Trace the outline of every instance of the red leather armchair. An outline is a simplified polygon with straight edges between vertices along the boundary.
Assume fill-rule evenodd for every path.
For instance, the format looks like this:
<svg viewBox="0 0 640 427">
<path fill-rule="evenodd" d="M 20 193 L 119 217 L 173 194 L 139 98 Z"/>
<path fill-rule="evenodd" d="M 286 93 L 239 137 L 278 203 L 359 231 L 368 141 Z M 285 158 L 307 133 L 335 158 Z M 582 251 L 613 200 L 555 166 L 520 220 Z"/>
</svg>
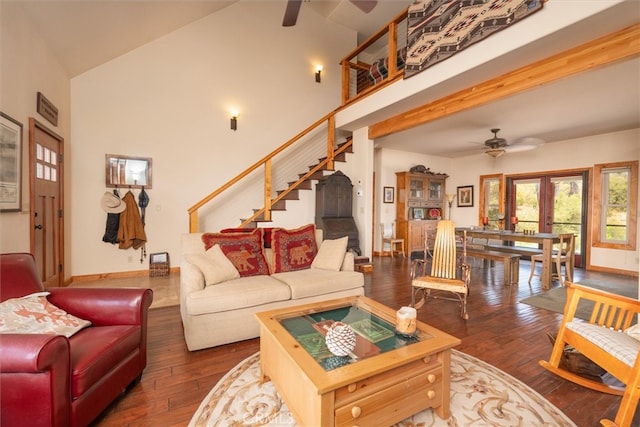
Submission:
<svg viewBox="0 0 640 427">
<path fill-rule="evenodd" d="M 48 301 L 69 313 L 92 322 L 91 326 L 80 331 L 68 339 L 61 335 L 21 334 L 0 334 L 0 423 L 3 427 L 16 426 L 86 426 L 93 420 L 125 389 L 139 380 L 146 365 L 147 313 L 152 301 L 152 290 L 129 288 L 125 289 L 51 288 Z M 0 301 L 44 291 L 32 254 L 0 254 Z"/>
</svg>

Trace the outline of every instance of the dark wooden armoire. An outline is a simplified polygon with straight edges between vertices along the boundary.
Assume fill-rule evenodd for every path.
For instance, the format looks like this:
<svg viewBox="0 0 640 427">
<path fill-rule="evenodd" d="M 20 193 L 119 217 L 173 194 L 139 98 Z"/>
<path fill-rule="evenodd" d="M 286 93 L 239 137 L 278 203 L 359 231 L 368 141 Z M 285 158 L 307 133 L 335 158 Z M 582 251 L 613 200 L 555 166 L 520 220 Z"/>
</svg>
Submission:
<svg viewBox="0 0 640 427">
<path fill-rule="evenodd" d="M 324 239 L 335 239 L 348 236 L 348 249 L 360 256 L 359 239 L 358 230 L 352 212 L 353 190 L 353 186 L 350 179 L 340 171 L 338 171 L 320 179 L 316 186 L 316 202 L 315 221 L 316 227 L 322 229 Z"/>
</svg>

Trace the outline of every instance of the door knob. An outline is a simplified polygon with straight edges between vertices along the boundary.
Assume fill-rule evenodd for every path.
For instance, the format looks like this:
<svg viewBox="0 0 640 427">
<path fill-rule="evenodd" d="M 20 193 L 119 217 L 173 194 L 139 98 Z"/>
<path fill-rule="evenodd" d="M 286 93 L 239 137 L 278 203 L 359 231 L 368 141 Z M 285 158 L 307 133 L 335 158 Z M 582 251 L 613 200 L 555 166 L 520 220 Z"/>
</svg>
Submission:
<svg viewBox="0 0 640 427">
<path fill-rule="evenodd" d="M 35 225 L 34 228 L 40 230 L 42 230 L 43 227 L 40 223 L 39 225 Z"/>
</svg>

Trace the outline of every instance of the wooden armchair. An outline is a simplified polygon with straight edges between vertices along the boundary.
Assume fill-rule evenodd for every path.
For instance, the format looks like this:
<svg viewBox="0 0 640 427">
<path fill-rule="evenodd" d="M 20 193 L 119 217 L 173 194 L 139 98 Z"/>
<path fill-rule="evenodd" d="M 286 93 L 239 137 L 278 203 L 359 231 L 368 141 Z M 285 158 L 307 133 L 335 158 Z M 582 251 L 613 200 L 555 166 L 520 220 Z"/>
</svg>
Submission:
<svg viewBox="0 0 640 427">
<path fill-rule="evenodd" d="M 466 263 L 466 231 L 462 240 L 462 256 L 460 266 L 460 271 L 458 275 L 458 262 L 454 221 L 442 220 L 438 222 L 433 250 L 430 275 L 424 275 L 424 263 L 422 264 L 423 270 L 423 275 L 417 275 L 417 263 L 412 270 L 412 306 L 418 309 L 425 303 L 428 298 L 439 298 L 459 301 L 461 308 L 461 317 L 466 320 L 470 317 L 467 312 L 467 303 L 468 287 L 470 279 L 470 268 Z M 453 294 L 456 298 L 439 296 L 443 293 Z M 417 295 L 422 297 L 416 302 Z"/>
<path fill-rule="evenodd" d="M 607 420 L 600 420 L 603 426 L 631 426 L 640 396 L 640 357 L 637 357 L 640 350 L 640 342 L 624 331 L 637 321 L 637 315 L 640 311 L 640 300 L 630 298 L 575 284 L 567 281 L 567 300 L 564 316 L 549 361 L 539 361 L 540 365 L 558 376 L 582 386 L 601 392 L 623 396 L 614 422 Z M 623 388 L 612 386 L 586 378 L 561 368 L 560 361 L 564 349 L 567 344 L 573 347 L 627 386 Z M 588 322 L 573 317 L 580 301 L 590 301 L 594 306 Z"/>
</svg>

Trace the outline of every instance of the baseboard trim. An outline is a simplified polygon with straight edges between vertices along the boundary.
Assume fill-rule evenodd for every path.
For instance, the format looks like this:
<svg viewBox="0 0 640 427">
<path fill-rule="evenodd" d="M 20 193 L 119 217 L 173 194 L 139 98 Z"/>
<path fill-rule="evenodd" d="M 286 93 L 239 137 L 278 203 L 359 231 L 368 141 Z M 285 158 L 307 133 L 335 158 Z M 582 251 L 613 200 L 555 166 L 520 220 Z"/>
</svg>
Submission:
<svg viewBox="0 0 640 427">
<path fill-rule="evenodd" d="M 611 268 L 600 266 L 589 265 L 585 268 L 590 271 L 596 271 L 605 273 L 616 274 L 633 277 L 639 277 L 639 271 L 626 270 Z"/>
<path fill-rule="evenodd" d="M 67 284 L 85 281 L 92 281 L 104 279 L 124 278 L 133 277 L 138 277 L 149 276 L 149 269 L 140 270 L 120 272 L 116 272 L 93 274 L 85 275 L 73 276 L 69 279 Z M 180 273 L 180 268 L 178 267 L 170 267 L 170 273 Z"/>
</svg>

